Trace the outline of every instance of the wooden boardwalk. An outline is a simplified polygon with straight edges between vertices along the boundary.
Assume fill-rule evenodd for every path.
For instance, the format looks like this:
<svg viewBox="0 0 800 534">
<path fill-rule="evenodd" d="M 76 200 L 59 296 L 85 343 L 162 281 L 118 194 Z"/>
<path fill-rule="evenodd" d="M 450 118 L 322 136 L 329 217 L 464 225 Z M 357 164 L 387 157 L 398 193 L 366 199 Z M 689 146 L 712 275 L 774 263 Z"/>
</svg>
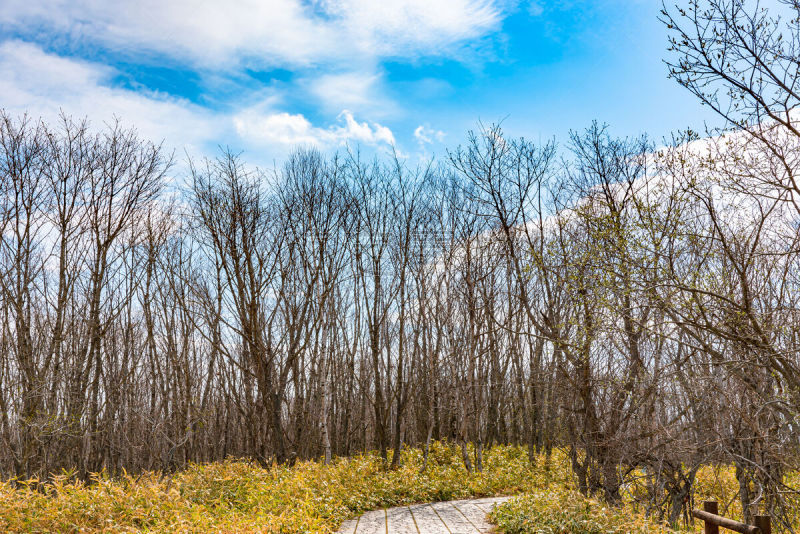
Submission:
<svg viewBox="0 0 800 534">
<path fill-rule="evenodd" d="M 495 497 L 413 505 L 368 512 L 357 519 L 345 521 L 339 529 L 338 534 L 469 534 L 488 533 L 492 531 L 492 526 L 488 523 L 486 515 L 496 503 L 507 501 L 510 497 Z"/>
</svg>

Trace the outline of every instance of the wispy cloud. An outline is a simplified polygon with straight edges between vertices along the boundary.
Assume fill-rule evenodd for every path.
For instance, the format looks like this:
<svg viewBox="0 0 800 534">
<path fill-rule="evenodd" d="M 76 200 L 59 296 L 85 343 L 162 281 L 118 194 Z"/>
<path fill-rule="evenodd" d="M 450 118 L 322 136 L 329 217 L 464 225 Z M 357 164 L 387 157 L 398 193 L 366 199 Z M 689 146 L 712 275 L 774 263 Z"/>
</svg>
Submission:
<svg viewBox="0 0 800 534">
<path fill-rule="evenodd" d="M 384 95 L 382 75 L 368 71 L 354 71 L 350 72 L 324 74 L 304 81 L 309 93 L 317 99 L 323 109 L 329 112 L 338 112 L 344 109 L 350 110 L 357 114 L 368 114 L 372 117 L 376 118 L 388 116 L 397 113 L 397 104 Z"/>
<path fill-rule="evenodd" d="M 117 116 L 135 126 L 143 136 L 154 141 L 165 140 L 168 146 L 208 154 L 223 139 L 241 148 L 256 150 L 265 156 L 284 153 L 288 145 L 307 144 L 328 148 L 334 148 L 350 141 L 373 146 L 391 146 L 396 142 L 392 131 L 379 123 L 357 120 L 351 111 L 341 111 L 332 125 L 318 126 L 301 114 L 291 113 L 281 109 L 279 99 L 268 99 L 257 107 L 242 107 L 223 112 L 212 111 L 185 100 L 154 92 L 145 92 L 111 87 L 109 83 L 115 73 L 113 68 L 100 64 L 62 57 L 44 51 L 36 45 L 19 41 L 0 42 L 0 106 L 13 113 L 28 112 L 31 116 L 54 120 L 61 111 L 77 117 L 85 116 L 97 124 Z"/>
<path fill-rule="evenodd" d="M 109 82 L 115 73 L 113 67 L 60 56 L 46 52 L 36 45 L 19 41 L 0 42 L 0 106 L 13 113 L 26 113 L 53 121 L 61 111 L 79 117 L 86 116 L 99 123 L 118 117 L 137 128 L 142 135 L 153 140 L 165 140 L 173 146 L 202 147 L 225 129 L 225 119 L 185 100 L 160 93 L 141 91 L 137 92 L 109 86 Z"/>
<path fill-rule="evenodd" d="M 239 143 L 260 148 L 295 143 L 336 146 L 352 140 L 375 146 L 395 144 L 395 135 L 384 122 L 409 120 L 408 108 L 389 87 L 384 62 L 446 57 L 461 61 L 470 54 L 461 54 L 472 42 L 500 30 L 509 0 L 306 0 L 73 0 L 4 0 L 0 15 L 0 33 L 15 37 L 1 42 L 0 106 L 48 117 L 62 110 L 107 121 L 115 115 L 134 123 L 143 134 L 155 139 L 166 139 L 177 147 Z M 166 83 L 167 95 L 137 81 L 139 73 L 171 67 L 195 74 L 197 87 L 184 93 L 181 84 Z M 275 69 L 291 72 L 290 78 L 278 81 L 257 75 Z M 274 100 L 267 105 L 252 103 L 265 101 L 265 94 Z M 121 78 L 133 82 L 121 87 Z"/>
<path fill-rule="evenodd" d="M 427 145 L 437 142 L 444 142 L 445 132 L 431 128 L 424 125 L 419 125 L 414 131 L 414 137 L 417 141 L 421 149 L 424 149 L 426 144 Z"/>
<path fill-rule="evenodd" d="M 121 51 L 148 51 L 207 68 L 234 68 L 249 64 L 261 66 L 297 66 L 358 61 L 365 58 L 445 54 L 453 44 L 476 37 L 497 28 L 502 18 L 502 11 L 493 0 L 395 0 L 391 2 L 376 2 L 372 0 L 309 1 L 299 0 L 230 0 L 226 1 L 162 0 L 77 0 L 70 2 L 59 0 L 5 0 L 0 16 L 0 26 L 24 34 L 44 30 Z"/>
</svg>

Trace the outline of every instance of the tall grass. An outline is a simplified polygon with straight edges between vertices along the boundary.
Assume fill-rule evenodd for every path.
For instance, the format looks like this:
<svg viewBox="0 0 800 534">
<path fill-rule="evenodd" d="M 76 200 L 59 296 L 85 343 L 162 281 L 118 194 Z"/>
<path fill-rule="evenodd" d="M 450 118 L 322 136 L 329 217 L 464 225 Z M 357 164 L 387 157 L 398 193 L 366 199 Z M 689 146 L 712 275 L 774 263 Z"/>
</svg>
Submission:
<svg viewBox="0 0 800 534">
<path fill-rule="evenodd" d="M 685 516 L 672 528 L 660 521 L 658 510 L 649 510 L 652 516 L 646 517 L 648 495 L 645 478 L 641 472 L 634 472 L 623 493 L 623 505 L 617 508 L 610 507 L 598 499 L 583 496 L 577 490 L 569 476 L 547 481 L 500 506 L 491 513 L 491 518 L 503 534 L 573 534 L 630 533 L 634 534 L 688 532 L 703 533 L 703 522 Z M 738 495 L 739 484 L 732 465 L 705 465 L 699 469 L 693 487 L 693 501 L 688 504 L 700 509 L 703 500 L 718 501 L 721 515 L 742 522 L 742 510 Z M 795 532 L 800 530 L 800 499 L 795 495 L 796 505 L 790 513 L 789 519 Z M 796 487 L 800 473 L 790 473 L 786 482 L 787 486 Z M 775 521 L 772 532 L 784 532 Z M 560 454 L 562 461 L 561 469 L 566 469 L 566 459 Z"/>
<path fill-rule="evenodd" d="M 494 446 L 484 454 L 484 472 L 469 474 L 464 468 L 459 450 L 450 443 L 432 443 L 427 469 L 422 473 L 422 452 L 418 449 L 405 450 L 402 467 L 389 471 L 375 452 L 336 460 L 329 465 L 312 461 L 298 462 L 294 467 L 276 466 L 266 469 L 244 459 L 207 464 L 193 464 L 170 476 L 154 472 L 112 478 L 98 473 L 88 484 L 63 473 L 46 481 L 14 479 L 0 482 L 0 532 L 260 532 L 269 533 L 334 532 L 344 519 L 354 517 L 367 510 L 405 504 L 483 496 L 521 494 L 491 514 L 501 531 L 508 534 L 541 533 L 572 534 L 674 532 L 654 519 L 644 517 L 641 502 L 645 488 L 637 481 L 628 485 L 623 508 L 611 508 L 576 491 L 566 454 L 556 449 L 551 457 L 539 456 L 535 466 L 530 466 L 525 450 L 519 447 Z M 725 504 L 725 516 L 740 519 L 741 510 L 735 497 L 738 485 L 731 467 L 709 465 L 699 471 L 695 487 L 695 500 L 711 498 Z M 699 521 L 680 529 L 702 531 Z"/>
<path fill-rule="evenodd" d="M 201 465 L 197 463 L 168 477 L 156 472 L 112 478 L 99 474 L 88 484 L 63 475 L 46 482 L 11 480 L 0 483 L 0 532 L 276 532 L 289 533 L 335 531 L 343 520 L 357 515 L 366 510 L 409 503 L 517 493 L 532 488 L 543 481 L 537 469 L 532 469 L 523 450 L 515 447 L 495 447 L 485 452 L 483 473 L 468 474 L 461 461 L 460 451 L 446 443 L 433 443 L 426 472 L 420 474 L 422 455 L 419 449 L 405 450 L 402 468 L 386 471 L 380 458 L 374 454 L 338 459 L 328 466 L 313 461 L 299 462 L 292 468 L 279 466 L 265 469 L 247 461 L 235 460 Z"/>
</svg>

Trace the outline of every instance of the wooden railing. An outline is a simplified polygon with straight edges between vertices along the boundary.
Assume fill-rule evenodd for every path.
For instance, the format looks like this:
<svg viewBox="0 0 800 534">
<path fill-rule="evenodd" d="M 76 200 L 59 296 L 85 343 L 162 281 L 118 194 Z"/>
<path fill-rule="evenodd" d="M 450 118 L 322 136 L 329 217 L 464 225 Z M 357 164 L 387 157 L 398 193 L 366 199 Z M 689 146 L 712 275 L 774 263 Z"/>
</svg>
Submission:
<svg viewBox="0 0 800 534">
<path fill-rule="evenodd" d="M 770 516 L 762 515 L 757 515 L 754 517 L 755 525 L 750 525 L 726 518 L 718 515 L 718 503 L 715 501 L 705 501 L 703 504 L 703 510 L 692 510 L 693 517 L 700 519 L 704 521 L 704 534 L 719 534 L 720 527 L 744 534 L 771 534 L 771 523 Z"/>
</svg>

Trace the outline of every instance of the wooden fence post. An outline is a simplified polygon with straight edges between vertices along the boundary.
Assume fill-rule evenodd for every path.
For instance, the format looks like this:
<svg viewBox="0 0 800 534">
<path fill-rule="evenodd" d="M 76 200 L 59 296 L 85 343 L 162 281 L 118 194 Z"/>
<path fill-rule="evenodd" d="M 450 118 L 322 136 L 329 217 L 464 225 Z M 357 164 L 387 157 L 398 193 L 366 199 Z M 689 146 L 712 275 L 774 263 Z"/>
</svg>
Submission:
<svg viewBox="0 0 800 534">
<path fill-rule="evenodd" d="M 703 506 L 703 511 L 713 514 L 718 515 L 718 503 L 715 501 L 704 501 Z M 704 521 L 704 534 L 719 534 L 719 527 L 715 525 L 708 521 Z"/>
<path fill-rule="evenodd" d="M 761 529 L 761 534 L 771 534 L 771 523 L 770 516 L 766 515 L 755 515 L 755 525 Z"/>
<path fill-rule="evenodd" d="M 715 501 L 704 501 L 703 506 L 703 510 L 692 510 L 692 517 L 704 520 L 704 534 L 719 534 L 720 527 L 744 534 L 771 534 L 771 523 L 770 516 L 760 515 L 755 516 L 755 525 L 750 525 L 727 518 L 718 515 L 718 503 Z"/>
</svg>

